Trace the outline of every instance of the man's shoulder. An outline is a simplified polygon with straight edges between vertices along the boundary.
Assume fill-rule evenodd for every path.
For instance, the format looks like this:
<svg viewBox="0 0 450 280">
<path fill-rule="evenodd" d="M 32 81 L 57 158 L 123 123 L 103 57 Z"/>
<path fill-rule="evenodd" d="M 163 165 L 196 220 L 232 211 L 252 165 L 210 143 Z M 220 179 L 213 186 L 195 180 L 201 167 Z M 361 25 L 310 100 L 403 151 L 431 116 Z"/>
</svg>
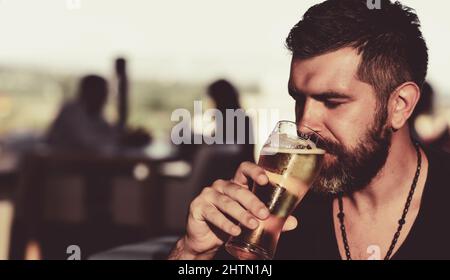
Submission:
<svg viewBox="0 0 450 280">
<path fill-rule="evenodd" d="M 443 151 L 428 148 L 425 150 L 429 163 L 424 196 L 429 207 L 434 208 L 439 208 L 439 209 L 445 205 L 445 207 L 450 206 L 448 203 L 448 198 L 450 195 L 450 190 L 449 186 L 450 182 L 450 154 Z"/>
<path fill-rule="evenodd" d="M 431 249 L 424 249 L 432 258 L 437 259 L 443 258 L 448 259 L 450 250 L 450 242 L 448 237 L 450 233 L 450 221 L 447 217 L 450 212 L 450 204 L 448 199 L 450 196 L 450 154 L 440 150 L 426 148 L 425 150 L 429 163 L 428 171 L 425 188 L 422 199 L 421 206 L 417 222 L 420 226 L 416 226 L 416 238 L 423 244 L 427 243 Z"/>
<path fill-rule="evenodd" d="M 438 181 L 442 183 L 448 184 L 448 180 L 444 180 L 450 178 L 450 154 L 444 151 L 435 149 L 428 148 L 425 152 L 426 152 L 428 158 L 429 164 L 429 170 L 430 176 L 438 177 L 430 179 L 436 179 L 436 183 Z"/>
</svg>

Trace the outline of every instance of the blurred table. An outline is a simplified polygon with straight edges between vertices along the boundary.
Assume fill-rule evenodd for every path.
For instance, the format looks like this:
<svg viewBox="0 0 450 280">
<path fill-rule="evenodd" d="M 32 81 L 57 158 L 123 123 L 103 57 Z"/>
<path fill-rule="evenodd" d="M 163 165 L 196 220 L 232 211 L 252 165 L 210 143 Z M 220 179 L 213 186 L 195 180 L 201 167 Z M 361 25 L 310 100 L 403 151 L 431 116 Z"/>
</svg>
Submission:
<svg viewBox="0 0 450 280">
<path fill-rule="evenodd" d="M 90 190 L 94 189 L 94 195 L 89 190 L 91 199 L 106 199 L 107 192 L 114 191 L 114 199 L 110 204 L 125 210 L 114 216 L 117 222 L 126 220 L 129 224 L 141 222 L 129 218 L 140 205 L 148 206 L 148 217 L 144 217 L 146 221 L 154 220 L 157 225 L 162 217 L 161 212 L 154 209 L 160 209 L 162 187 L 157 178 L 159 171 L 165 162 L 177 159 L 176 151 L 169 139 L 156 139 L 148 146 L 141 148 L 117 147 L 107 147 L 100 151 L 65 151 L 52 149 L 45 144 L 41 135 L 22 134 L 18 135 L 8 135 L 0 137 L 0 259 L 7 257 L 8 246 L 18 252 L 22 251 L 22 239 L 26 241 L 27 235 L 21 236 L 38 220 L 24 216 L 24 207 L 30 207 L 25 213 L 37 214 L 43 210 L 38 204 L 42 187 L 48 188 L 47 180 L 53 183 L 62 180 L 70 181 L 69 189 L 74 188 L 73 183 L 89 181 L 83 186 Z M 115 177 L 110 190 L 104 186 L 98 187 L 111 177 Z M 133 203 L 142 192 L 147 196 L 146 202 Z M 22 203 L 24 190 L 32 192 L 26 203 Z M 76 197 L 69 196 L 69 208 L 73 205 L 73 201 Z M 11 258 L 22 258 L 22 256 L 12 254 Z M 54 175 L 60 176 L 57 178 L 48 178 Z M 112 236 L 105 236 L 100 239 L 107 239 Z M 160 230 L 161 226 L 157 226 L 154 230 Z M 90 205 L 89 211 L 95 210 Z M 68 232 L 58 232 L 63 235 Z"/>
<path fill-rule="evenodd" d="M 11 247 L 15 250 L 11 258 L 22 258 L 22 249 L 28 241 L 34 238 L 42 246 L 43 258 L 61 259 L 66 252 L 61 246 L 70 240 L 78 240 L 83 246 L 83 252 L 87 255 L 99 249 L 104 249 L 119 245 L 123 242 L 136 242 L 141 238 L 159 234 L 161 230 L 163 188 L 160 182 L 159 169 L 166 162 L 176 158 L 169 148 L 165 151 L 154 146 L 143 149 L 122 148 L 106 149 L 98 152 L 57 150 L 41 145 L 21 157 L 20 166 L 5 162 L 3 170 L 17 172 L 20 179 L 20 184 L 15 201 L 15 226 L 13 232 L 25 233 L 23 238 L 16 238 L 17 234 L 12 235 L 13 239 Z M 78 235 L 77 231 L 84 233 Z M 55 233 L 57 237 L 51 238 Z"/>
</svg>

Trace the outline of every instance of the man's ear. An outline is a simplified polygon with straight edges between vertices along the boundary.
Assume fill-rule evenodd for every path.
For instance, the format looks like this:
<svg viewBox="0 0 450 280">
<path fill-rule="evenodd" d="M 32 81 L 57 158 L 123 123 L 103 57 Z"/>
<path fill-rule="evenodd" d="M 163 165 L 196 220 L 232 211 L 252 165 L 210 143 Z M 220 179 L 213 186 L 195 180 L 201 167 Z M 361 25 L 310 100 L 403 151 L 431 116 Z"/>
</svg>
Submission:
<svg viewBox="0 0 450 280">
<path fill-rule="evenodd" d="M 398 87 L 392 94 L 390 100 L 390 108 L 391 114 L 390 123 L 393 130 L 397 130 L 404 126 L 407 121 L 413 112 L 415 107 L 419 100 L 420 96 L 420 89 L 415 83 L 411 82 L 406 82 Z"/>
</svg>

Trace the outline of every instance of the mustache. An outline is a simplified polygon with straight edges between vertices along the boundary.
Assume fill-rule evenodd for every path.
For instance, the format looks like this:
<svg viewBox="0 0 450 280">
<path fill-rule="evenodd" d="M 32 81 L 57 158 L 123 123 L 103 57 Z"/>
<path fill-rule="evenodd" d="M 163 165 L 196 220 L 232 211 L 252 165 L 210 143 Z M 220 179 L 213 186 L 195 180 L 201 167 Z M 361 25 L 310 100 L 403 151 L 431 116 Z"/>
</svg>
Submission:
<svg viewBox="0 0 450 280">
<path fill-rule="evenodd" d="M 318 147 L 325 150 L 328 153 L 333 155 L 340 156 L 345 154 L 345 148 L 337 142 L 333 141 L 328 139 L 322 138 L 320 143 L 318 143 Z"/>
</svg>

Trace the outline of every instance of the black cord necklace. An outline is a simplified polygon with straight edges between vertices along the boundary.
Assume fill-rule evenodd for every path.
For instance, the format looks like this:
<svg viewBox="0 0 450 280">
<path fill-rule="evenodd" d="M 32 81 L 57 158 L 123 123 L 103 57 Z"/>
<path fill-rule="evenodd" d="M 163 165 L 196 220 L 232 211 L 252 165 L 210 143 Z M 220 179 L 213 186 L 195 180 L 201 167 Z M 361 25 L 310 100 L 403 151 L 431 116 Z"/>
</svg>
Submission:
<svg viewBox="0 0 450 280">
<path fill-rule="evenodd" d="M 405 219 L 408 212 L 419 177 L 421 168 L 421 155 L 419 145 L 416 141 L 415 146 L 418 160 L 417 161 L 417 167 L 416 171 L 411 187 L 410 191 L 407 198 L 401 219 L 398 222 L 398 227 L 384 260 L 388 260 L 391 256 L 400 235 L 402 228 L 405 223 Z M 344 222 L 344 218 L 343 203 L 342 198 L 343 194 L 339 192 L 338 196 L 339 212 L 337 215 L 340 223 L 340 228 L 344 246 L 346 256 L 347 260 L 352 260 L 349 247 Z"/>
</svg>

